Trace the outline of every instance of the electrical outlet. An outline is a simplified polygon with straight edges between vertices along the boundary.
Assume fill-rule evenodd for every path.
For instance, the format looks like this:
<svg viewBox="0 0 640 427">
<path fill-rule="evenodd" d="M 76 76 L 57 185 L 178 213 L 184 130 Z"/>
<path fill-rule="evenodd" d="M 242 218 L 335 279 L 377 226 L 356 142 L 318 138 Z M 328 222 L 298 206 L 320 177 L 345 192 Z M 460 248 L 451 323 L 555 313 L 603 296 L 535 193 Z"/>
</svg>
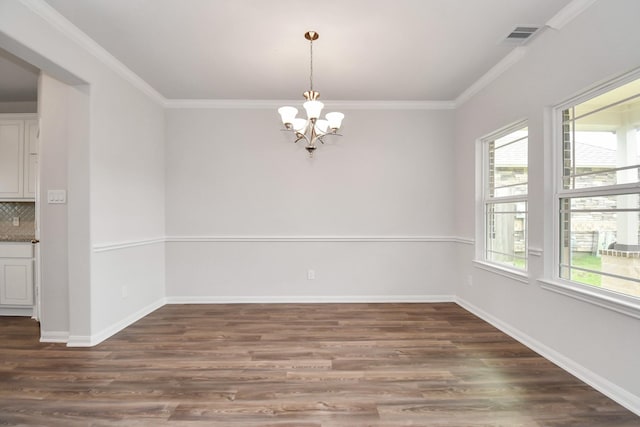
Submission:
<svg viewBox="0 0 640 427">
<path fill-rule="evenodd" d="M 315 278 L 315 271 L 309 268 L 307 276 L 308 280 L 314 280 Z"/>
<path fill-rule="evenodd" d="M 473 279 L 472 275 L 468 275 L 467 278 L 467 285 L 469 286 L 473 286 Z"/>
<path fill-rule="evenodd" d="M 12 220 L 12 225 L 16 227 L 18 227 L 20 224 L 20 218 L 18 217 L 13 217 Z"/>
</svg>

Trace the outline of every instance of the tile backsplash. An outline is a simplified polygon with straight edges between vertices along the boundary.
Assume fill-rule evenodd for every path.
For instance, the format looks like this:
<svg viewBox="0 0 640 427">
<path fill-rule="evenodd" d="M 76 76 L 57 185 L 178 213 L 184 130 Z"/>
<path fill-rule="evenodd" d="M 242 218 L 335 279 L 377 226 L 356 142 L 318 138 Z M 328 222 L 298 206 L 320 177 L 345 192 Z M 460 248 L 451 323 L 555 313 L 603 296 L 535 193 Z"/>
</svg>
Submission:
<svg viewBox="0 0 640 427">
<path fill-rule="evenodd" d="M 31 202 L 0 202 L 0 241 L 9 241 L 14 240 L 19 241 L 30 240 L 34 238 L 35 234 L 35 203 Z M 13 218 L 19 218 L 19 226 L 13 226 Z"/>
</svg>

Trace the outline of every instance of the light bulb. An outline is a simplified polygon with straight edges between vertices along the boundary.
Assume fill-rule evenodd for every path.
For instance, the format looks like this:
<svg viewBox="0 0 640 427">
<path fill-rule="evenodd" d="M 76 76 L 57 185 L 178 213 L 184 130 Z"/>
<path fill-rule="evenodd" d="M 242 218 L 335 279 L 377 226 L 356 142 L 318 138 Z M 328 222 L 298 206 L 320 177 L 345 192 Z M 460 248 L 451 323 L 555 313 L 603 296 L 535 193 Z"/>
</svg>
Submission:
<svg viewBox="0 0 640 427">
<path fill-rule="evenodd" d="M 282 121 L 286 128 L 287 126 L 293 124 L 298 111 L 295 107 L 287 106 L 283 106 L 278 109 L 278 111 L 281 116 Z"/>
<path fill-rule="evenodd" d="M 332 130 L 336 130 L 340 128 L 342 121 L 344 117 L 344 114 L 339 112 L 331 112 L 326 114 L 326 118 L 329 124 L 329 126 Z"/>
<path fill-rule="evenodd" d="M 292 124 L 293 129 L 298 133 L 300 133 L 304 134 L 305 131 L 307 126 L 308 121 L 305 119 L 299 118 L 295 118 Z"/>
<path fill-rule="evenodd" d="M 326 120 L 320 119 L 318 120 L 317 120 L 315 125 L 316 131 L 322 134 L 326 134 L 329 127 L 329 122 Z"/>
<path fill-rule="evenodd" d="M 306 110 L 307 116 L 310 119 L 316 119 L 320 117 L 321 112 L 324 105 L 322 102 L 316 100 L 314 101 L 308 101 L 303 104 L 303 106 Z"/>
</svg>

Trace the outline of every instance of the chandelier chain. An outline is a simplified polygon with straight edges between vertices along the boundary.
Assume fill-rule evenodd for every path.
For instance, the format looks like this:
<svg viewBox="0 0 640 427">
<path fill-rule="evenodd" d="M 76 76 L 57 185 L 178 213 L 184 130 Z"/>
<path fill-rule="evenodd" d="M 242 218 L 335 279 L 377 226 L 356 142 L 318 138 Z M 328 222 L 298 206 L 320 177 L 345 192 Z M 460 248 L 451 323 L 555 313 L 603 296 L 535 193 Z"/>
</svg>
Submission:
<svg viewBox="0 0 640 427">
<path fill-rule="evenodd" d="M 310 43 L 310 90 L 313 91 L 313 40 L 311 40 Z"/>
</svg>

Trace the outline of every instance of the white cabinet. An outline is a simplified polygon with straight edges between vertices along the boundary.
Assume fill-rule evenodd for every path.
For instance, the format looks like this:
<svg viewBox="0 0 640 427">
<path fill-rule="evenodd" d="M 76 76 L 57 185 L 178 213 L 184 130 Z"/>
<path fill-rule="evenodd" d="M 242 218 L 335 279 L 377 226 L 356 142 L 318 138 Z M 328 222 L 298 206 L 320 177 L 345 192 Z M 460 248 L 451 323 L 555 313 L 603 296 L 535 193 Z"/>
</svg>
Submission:
<svg viewBox="0 0 640 427">
<path fill-rule="evenodd" d="M 0 200 L 35 200 L 38 165 L 38 121 L 35 115 L 0 115 Z"/>
<path fill-rule="evenodd" d="M 0 120 L 0 198 L 17 198 L 23 196 L 24 180 L 24 120 Z"/>
<path fill-rule="evenodd" d="M 22 305 L 31 306 L 33 303 L 33 260 L 29 259 L 0 259 L 0 272 L 2 276 L 0 279 L 0 305 Z"/>
<path fill-rule="evenodd" d="M 8 243 L 6 244 L 0 244 L 0 305 L 19 306 L 33 306 L 33 249 L 31 244 L 16 244 Z"/>
<path fill-rule="evenodd" d="M 25 170 L 23 175 L 25 180 L 24 185 L 24 197 L 26 198 L 35 199 L 38 169 L 38 150 L 39 146 L 38 142 L 39 132 L 39 127 L 38 120 L 34 119 L 29 120 L 25 120 L 25 142 L 24 165 Z"/>
</svg>

